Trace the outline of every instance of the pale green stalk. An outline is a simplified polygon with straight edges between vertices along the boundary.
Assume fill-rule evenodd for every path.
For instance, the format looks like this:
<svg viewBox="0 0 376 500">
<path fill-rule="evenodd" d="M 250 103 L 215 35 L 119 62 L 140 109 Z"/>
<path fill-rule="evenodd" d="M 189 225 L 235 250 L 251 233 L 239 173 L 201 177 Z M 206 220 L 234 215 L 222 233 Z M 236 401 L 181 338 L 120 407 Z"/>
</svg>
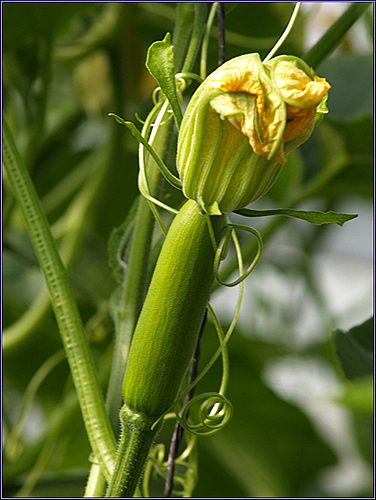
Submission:
<svg viewBox="0 0 376 500">
<path fill-rule="evenodd" d="M 98 464 L 94 463 L 91 468 L 88 480 L 86 485 L 85 492 L 85 497 L 95 498 L 99 497 L 103 497 L 103 493 L 106 487 L 106 480 L 101 470 L 101 468 Z"/>
<path fill-rule="evenodd" d="M 206 4 L 198 2 L 197 3 L 193 3 L 195 11 L 194 21 L 189 45 L 185 59 L 184 64 L 181 70 L 182 73 L 189 72 L 193 66 L 200 45 L 203 28 L 205 24 Z"/>
<path fill-rule="evenodd" d="M 40 265 L 44 274 L 49 291 L 52 304 L 66 352 L 72 375 L 76 388 L 88 436 L 95 455 L 103 468 L 104 475 L 109 479 L 114 465 L 115 447 L 115 442 L 105 409 L 103 398 L 80 316 L 60 257 L 39 199 L 26 169 L 22 162 L 5 119 L 3 119 L 3 163 L 13 190 L 22 212 Z"/>
<path fill-rule="evenodd" d="M 294 24 L 300 8 L 301 4 L 301 2 L 297 2 L 294 9 L 293 13 L 287 26 L 284 32 L 280 38 L 272 49 L 268 54 L 263 61 L 263 63 L 265 63 L 274 56 L 274 55 L 282 45 L 288 36 Z"/>
<path fill-rule="evenodd" d="M 103 186 L 103 179 L 107 171 L 107 166 L 110 162 L 108 150 L 104 154 L 96 152 L 95 154 L 90 156 L 91 168 L 94 169 L 91 178 L 84 186 L 72 202 L 60 221 L 55 225 L 54 230 L 60 226 L 64 232 L 60 246 L 60 254 L 66 268 L 70 267 L 73 261 L 83 237 L 87 226 L 88 213 L 97 196 L 98 190 Z M 47 290 L 43 289 L 27 310 L 14 322 L 3 330 L 3 351 L 7 352 L 17 347 L 30 336 L 43 319 L 50 306 L 50 301 Z M 109 146 L 109 150 L 113 151 L 113 146 Z"/>
<path fill-rule="evenodd" d="M 204 37 L 201 50 L 200 69 L 200 75 L 202 79 L 205 79 L 207 75 L 207 59 L 210 36 L 211 29 L 217 12 L 218 2 L 213 2 L 208 18 Z"/>
<path fill-rule="evenodd" d="M 175 9 L 169 8 L 164 4 L 164 12 L 169 9 L 175 21 L 175 25 L 173 35 L 174 55 L 175 68 L 177 73 L 182 72 L 191 72 L 201 41 L 202 32 L 205 25 L 206 7 L 205 3 L 201 2 L 178 2 Z M 158 10 L 162 8 L 162 4 L 155 3 L 151 4 L 143 3 L 142 7 L 146 9 L 154 8 Z"/>
<path fill-rule="evenodd" d="M 140 415 L 137 418 L 133 412 L 129 412 L 129 417 L 125 406 L 121 413 L 125 415 L 121 417 L 122 421 L 122 431 L 119 446 L 117 451 L 118 455 L 114 472 L 105 497 L 131 497 L 133 496 L 144 468 L 152 445 L 160 429 L 161 424 L 152 429 L 152 423 Z"/>
</svg>

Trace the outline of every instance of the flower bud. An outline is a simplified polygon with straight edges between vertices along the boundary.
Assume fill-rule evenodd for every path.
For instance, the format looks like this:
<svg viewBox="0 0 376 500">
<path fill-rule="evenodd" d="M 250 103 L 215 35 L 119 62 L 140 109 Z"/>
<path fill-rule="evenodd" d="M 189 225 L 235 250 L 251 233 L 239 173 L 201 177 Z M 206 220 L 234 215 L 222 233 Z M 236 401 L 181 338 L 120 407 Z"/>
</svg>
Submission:
<svg viewBox="0 0 376 500">
<path fill-rule="evenodd" d="M 264 195 L 274 182 L 289 152 L 308 139 L 313 130 L 316 114 L 327 112 L 323 104 L 330 86 L 325 79 L 317 77 L 305 62 L 294 56 L 279 56 L 263 64 L 258 53 L 241 56 L 230 60 L 208 76 L 194 94 L 188 106 L 182 122 L 178 140 L 177 166 L 185 196 L 196 201 L 204 212 L 214 215 L 232 211 L 243 207 Z"/>
</svg>

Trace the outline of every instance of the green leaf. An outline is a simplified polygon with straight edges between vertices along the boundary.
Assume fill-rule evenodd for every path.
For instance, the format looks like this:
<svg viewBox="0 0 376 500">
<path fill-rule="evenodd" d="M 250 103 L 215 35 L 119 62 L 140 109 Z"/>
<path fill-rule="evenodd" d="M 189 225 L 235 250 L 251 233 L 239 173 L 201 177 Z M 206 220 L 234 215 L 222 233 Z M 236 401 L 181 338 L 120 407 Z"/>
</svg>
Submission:
<svg viewBox="0 0 376 500">
<path fill-rule="evenodd" d="M 347 332 L 337 330 L 334 335 L 334 341 L 337 355 L 339 359 L 342 368 L 347 378 L 351 380 L 361 377 L 372 375 L 373 371 L 373 346 L 374 342 L 373 337 L 373 317 L 360 325 L 356 326 Z"/>
<path fill-rule="evenodd" d="M 146 67 L 155 79 L 168 100 L 170 104 L 178 125 L 179 127 L 182 120 L 182 114 L 176 86 L 174 57 L 173 52 L 173 46 L 170 42 L 171 34 L 167 33 L 163 41 L 154 42 L 149 48 L 147 54 Z"/>
<path fill-rule="evenodd" d="M 249 217 L 257 217 L 277 215 L 281 215 L 301 219 L 317 225 L 330 224 L 335 223 L 342 226 L 344 223 L 357 217 L 357 214 L 344 214 L 331 211 L 326 212 L 312 211 L 308 211 L 288 209 L 257 210 L 244 209 L 239 209 L 234 212 L 238 214 Z"/>
</svg>

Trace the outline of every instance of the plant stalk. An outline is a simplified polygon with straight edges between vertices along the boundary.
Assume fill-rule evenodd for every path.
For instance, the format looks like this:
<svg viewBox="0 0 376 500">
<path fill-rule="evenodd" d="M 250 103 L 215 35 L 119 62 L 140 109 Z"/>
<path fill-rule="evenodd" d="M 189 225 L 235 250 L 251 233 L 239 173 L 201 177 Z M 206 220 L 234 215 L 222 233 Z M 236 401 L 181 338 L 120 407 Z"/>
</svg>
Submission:
<svg viewBox="0 0 376 500">
<path fill-rule="evenodd" d="M 86 337 L 80 315 L 59 254 L 40 201 L 26 169 L 17 150 L 10 130 L 5 119 L 3 119 L 3 160 L 5 168 L 16 198 L 20 206 L 40 265 L 44 274 L 49 291 L 52 304 L 66 352 L 72 375 L 78 395 L 83 416 L 89 439 L 94 452 L 103 469 L 105 476 L 109 478 L 114 467 L 115 449 L 115 441 L 105 409 L 103 397 Z"/>
<path fill-rule="evenodd" d="M 121 411 L 122 431 L 117 454 L 116 466 L 107 490 L 106 497 L 131 497 L 133 496 L 148 458 L 149 451 L 161 427 L 162 423 L 152 428 L 153 420 L 131 411 L 125 404 Z"/>
</svg>

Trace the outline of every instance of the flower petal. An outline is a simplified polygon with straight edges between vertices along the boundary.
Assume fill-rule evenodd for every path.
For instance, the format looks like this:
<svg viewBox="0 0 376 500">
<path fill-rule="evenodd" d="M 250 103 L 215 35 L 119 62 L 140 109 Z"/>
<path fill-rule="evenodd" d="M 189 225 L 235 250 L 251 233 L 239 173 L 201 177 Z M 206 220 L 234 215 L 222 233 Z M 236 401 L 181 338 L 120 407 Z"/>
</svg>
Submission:
<svg viewBox="0 0 376 500">
<path fill-rule="evenodd" d="M 274 68 L 274 80 L 280 91 L 283 98 L 287 103 L 297 107 L 306 108 L 316 107 L 330 88 L 329 84 L 325 79 L 315 76 L 313 80 L 301 69 L 291 61 L 279 61 Z"/>
<path fill-rule="evenodd" d="M 283 136 L 283 140 L 286 142 L 290 141 L 294 139 L 302 133 L 310 124 L 315 118 L 316 108 L 298 108 L 286 103 L 287 116 L 287 120 L 285 130 Z"/>
<path fill-rule="evenodd" d="M 211 102 L 212 108 L 219 113 L 222 119 L 226 118 L 247 137 L 252 148 L 257 153 L 285 164 L 286 160 L 283 150 L 282 137 L 286 121 L 286 112 L 285 105 L 278 91 L 273 89 L 271 81 L 267 75 L 258 54 L 250 54 L 236 59 L 235 63 L 215 71 L 208 81 L 208 90 L 216 89 L 225 92 L 219 96 L 214 98 Z"/>
</svg>

